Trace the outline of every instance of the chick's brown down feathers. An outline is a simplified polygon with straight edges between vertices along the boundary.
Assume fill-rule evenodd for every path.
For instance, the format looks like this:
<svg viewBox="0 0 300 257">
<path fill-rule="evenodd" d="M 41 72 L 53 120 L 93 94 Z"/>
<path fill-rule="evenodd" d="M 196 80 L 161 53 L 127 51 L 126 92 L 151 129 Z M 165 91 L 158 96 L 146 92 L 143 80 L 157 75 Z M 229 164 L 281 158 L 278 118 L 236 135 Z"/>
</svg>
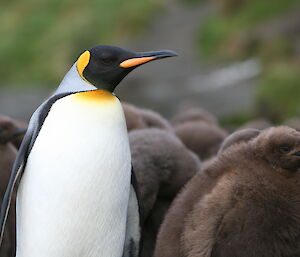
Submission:
<svg viewBox="0 0 300 257">
<path fill-rule="evenodd" d="M 182 124 L 176 125 L 174 129 L 175 133 L 187 147 L 191 150 L 196 153 L 201 160 L 206 160 L 214 156 L 218 151 L 223 141 L 227 137 L 227 132 L 220 128 L 216 125 L 200 121 L 190 121 Z"/>
<path fill-rule="evenodd" d="M 151 110 L 139 108 L 131 104 L 122 102 L 122 105 L 124 112 L 128 131 L 139 129 L 150 128 L 156 128 L 163 129 L 168 131 L 172 131 L 171 125 L 170 125 L 168 121 L 159 114 L 158 113 Z"/>
<path fill-rule="evenodd" d="M 201 166 L 200 161 L 194 153 L 187 149 L 175 135 L 164 130 L 158 129 L 144 129 L 140 130 L 135 130 L 129 133 L 129 137 L 132 155 L 132 162 L 135 173 L 140 186 L 141 194 L 145 209 L 144 216 L 145 220 L 143 234 L 143 242 L 142 257 L 152 256 L 157 232 L 163 218 L 173 199 L 177 193 L 190 178 L 200 170 Z"/>
<path fill-rule="evenodd" d="M 166 216 L 159 233 L 154 256 L 159 257 L 268 257 L 300 257 L 300 133 L 288 127 L 279 127 L 266 129 L 248 140 L 243 140 L 228 147 L 216 157 L 204 171 L 195 175 L 176 198 Z"/>
<path fill-rule="evenodd" d="M 0 198 L 2 202 L 4 196 L 9 179 L 14 160 L 16 159 L 17 150 L 13 144 L 9 142 L 0 145 L 0 177 L 1 175 L 0 184 Z M 7 221 L 7 225 L 4 232 L 4 236 L 1 248 L 0 249 L 0 257 L 15 257 L 15 211 L 13 207 L 9 213 L 8 219 Z M 12 204 L 14 204 L 16 199 L 16 195 L 14 192 L 12 199 Z"/>
</svg>

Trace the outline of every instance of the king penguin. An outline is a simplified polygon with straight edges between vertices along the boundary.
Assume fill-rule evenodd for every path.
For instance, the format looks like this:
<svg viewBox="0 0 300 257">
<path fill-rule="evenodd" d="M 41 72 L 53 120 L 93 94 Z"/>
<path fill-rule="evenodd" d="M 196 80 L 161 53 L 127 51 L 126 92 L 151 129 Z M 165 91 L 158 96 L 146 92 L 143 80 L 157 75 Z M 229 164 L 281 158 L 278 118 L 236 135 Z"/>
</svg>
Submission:
<svg viewBox="0 0 300 257">
<path fill-rule="evenodd" d="M 0 225 L 2 238 L 12 195 L 15 185 L 19 183 L 17 191 L 17 242 L 16 257 L 134 257 L 139 255 L 141 212 L 141 205 L 137 185 L 131 165 L 131 158 L 124 114 L 120 102 L 113 92 L 117 85 L 130 71 L 147 62 L 178 55 L 172 51 L 131 52 L 117 47 L 101 45 L 91 48 L 81 55 L 64 78 L 55 93 L 40 106 L 34 113 L 14 164 L 1 209 Z"/>
</svg>

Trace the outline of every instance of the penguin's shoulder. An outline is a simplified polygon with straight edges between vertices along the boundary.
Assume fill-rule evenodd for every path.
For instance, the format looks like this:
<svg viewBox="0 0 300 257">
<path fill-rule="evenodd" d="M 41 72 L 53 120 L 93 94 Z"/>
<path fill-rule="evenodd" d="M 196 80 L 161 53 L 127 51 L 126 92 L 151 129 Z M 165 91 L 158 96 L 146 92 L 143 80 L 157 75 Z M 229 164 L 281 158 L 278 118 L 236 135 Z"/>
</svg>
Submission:
<svg viewBox="0 0 300 257">
<path fill-rule="evenodd" d="M 33 114 L 30 120 L 27 131 L 24 137 L 23 141 L 21 145 L 16 159 L 13 167 L 12 174 L 13 176 L 14 171 L 19 169 L 22 163 L 25 164 L 28 157 L 36 139 L 37 138 L 42 127 L 53 105 L 59 100 L 63 98 L 72 94 L 73 93 L 63 93 L 55 95 L 54 95 L 41 104 Z"/>
<path fill-rule="evenodd" d="M 2 202 L 0 214 L 0 247 L 2 241 L 5 225 L 9 209 L 13 191 L 14 191 L 17 181 L 19 181 L 22 176 L 25 169 L 26 163 L 31 150 L 44 122 L 47 117 L 50 110 L 54 103 L 61 99 L 73 93 L 62 93 L 55 95 L 51 97 L 39 106 L 32 116 L 30 120 L 28 128 L 21 145 L 13 166 L 10 177 L 8 185 L 4 196 Z"/>
</svg>

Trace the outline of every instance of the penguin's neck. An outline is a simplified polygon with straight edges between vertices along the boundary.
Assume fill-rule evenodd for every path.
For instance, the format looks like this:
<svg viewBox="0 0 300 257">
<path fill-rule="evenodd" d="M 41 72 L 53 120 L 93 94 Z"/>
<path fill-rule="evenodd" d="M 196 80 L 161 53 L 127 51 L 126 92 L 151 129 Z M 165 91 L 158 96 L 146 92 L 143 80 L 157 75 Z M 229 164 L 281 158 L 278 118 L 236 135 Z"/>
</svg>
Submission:
<svg viewBox="0 0 300 257">
<path fill-rule="evenodd" d="M 107 105 L 116 103 L 119 100 L 110 92 L 105 90 L 99 89 L 97 90 L 87 91 L 76 93 L 74 95 L 74 99 L 75 99 L 83 104 L 96 105 Z"/>
<path fill-rule="evenodd" d="M 76 62 L 71 68 L 64 78 L 55 92 L 55 95 L 60 94 L 71 93 L 69 94 L 80 92 L 97 90 L 97 88 L 102 91 L 109 92 L 107 93 L 114 96 L 113 92 L 116 86 L 117 85 L 107 85 L 97 86 L 97 87 L 90 83 L 86 80 L 80 76 L 76 67 Z"/>
<path fill-rule="evenodd" d="M 64 78 L 55 92 L 55 94 L 65 93 L 80 92 L 85 91 L 96 90 L 97 88 L 80 77 L 76 67 L 76 62 L 71 68 Z"/>
</svg>

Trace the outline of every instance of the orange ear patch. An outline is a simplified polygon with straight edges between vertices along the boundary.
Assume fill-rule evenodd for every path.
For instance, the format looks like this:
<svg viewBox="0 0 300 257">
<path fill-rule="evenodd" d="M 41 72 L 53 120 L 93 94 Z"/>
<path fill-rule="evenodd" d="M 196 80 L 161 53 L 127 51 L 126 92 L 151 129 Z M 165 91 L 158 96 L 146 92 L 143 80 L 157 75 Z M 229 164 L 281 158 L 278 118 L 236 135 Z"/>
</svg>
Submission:
<svg viewBox="0 0 300 257">
<path fill-rule="evenodd" d="M 79 74 L 84 80 L 86 80 L 83 75 L 83 72 L 87 65 L 88 65 L 90 58 L 90 52 L 88 51 L 86 51 L 78 58 L 76 66 Z"/>
<path fill-rule="evenodd" d="M 126 60 L 121 63 L 120 62 L 120 67 L 125 68 L 133 67 L 150 61 L 156 58 L 154 57 L 142 57 L 138 58 L 133 58 Z"/>
</svg>

